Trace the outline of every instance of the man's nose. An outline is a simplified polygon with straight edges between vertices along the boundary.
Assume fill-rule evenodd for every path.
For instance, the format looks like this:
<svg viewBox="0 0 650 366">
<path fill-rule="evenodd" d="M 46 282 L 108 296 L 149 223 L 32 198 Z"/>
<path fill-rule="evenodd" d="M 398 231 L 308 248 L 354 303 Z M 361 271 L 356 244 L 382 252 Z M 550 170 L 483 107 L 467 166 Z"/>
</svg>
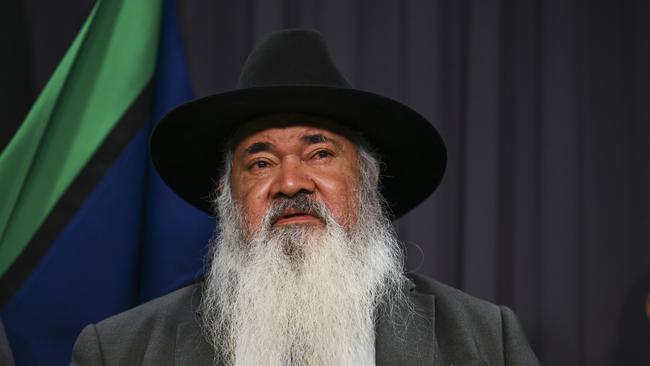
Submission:
<svg viewBox="0 0 650 366">
<path fill-rule="evenodd" d="M 292 197 L 300 192 L 307 193 L 313 193 L 315 189 L 315 184 L 309 175 L 306 168 L 299 159 L 289 159 L 282 163 L 279 170 L 271 192 L 272 196 L 275 197 L 282 195 L 289 197 Z"/>
</svg>

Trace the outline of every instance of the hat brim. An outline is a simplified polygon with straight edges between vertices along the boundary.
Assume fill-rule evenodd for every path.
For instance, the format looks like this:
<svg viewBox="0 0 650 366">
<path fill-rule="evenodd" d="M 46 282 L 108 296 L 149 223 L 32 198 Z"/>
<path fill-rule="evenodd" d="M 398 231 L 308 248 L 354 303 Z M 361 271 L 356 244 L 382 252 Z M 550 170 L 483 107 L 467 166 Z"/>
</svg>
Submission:
<svg viewBox="0 0 650 366">
<path fill-rule="evenodd" d="M 219 178 L 219 170 L 228 140 L 245 122 L 266 115 L 282 113 L 300 113 L 317 115 L 331 119 L 361 134 L 375 149 L 383 161 L 381 184 L 382 193 L 388 202 L 394 218 L 400 217 L 426 199 L 439 185 L 446 166 L 446 151 L 444 143 L 438 132 L 424 117 L 405 105 L 377 94 L 354 89 L 320 86 L 275 86 L 243 89 L 210 96 L 181 105 L 167 114 L 156 127 L 150 140 L 150 152 L 153 163 L 159 174 L 168 186 L 189 203 L 209 214 L 214 214 L 210 198 Z"/>
</svg>

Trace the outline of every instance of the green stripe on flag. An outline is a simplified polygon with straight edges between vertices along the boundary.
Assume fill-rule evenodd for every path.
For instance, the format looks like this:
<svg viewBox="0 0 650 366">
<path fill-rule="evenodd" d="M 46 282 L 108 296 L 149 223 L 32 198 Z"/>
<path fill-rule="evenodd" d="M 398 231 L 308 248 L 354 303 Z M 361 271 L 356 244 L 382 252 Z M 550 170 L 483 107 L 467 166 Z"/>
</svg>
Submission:
<svg viewBox="0 0 650 366">
<path fill-rule="evenodd" d="M 154 73 L 157 50 L 161 5 L 161 0 L 98 0 L 90 15 L 13 138 L 0 155 L 0 276 L 4 274 L 26 246 L 57 202 L 131 104 L 138 96 Z"/>
</svg>

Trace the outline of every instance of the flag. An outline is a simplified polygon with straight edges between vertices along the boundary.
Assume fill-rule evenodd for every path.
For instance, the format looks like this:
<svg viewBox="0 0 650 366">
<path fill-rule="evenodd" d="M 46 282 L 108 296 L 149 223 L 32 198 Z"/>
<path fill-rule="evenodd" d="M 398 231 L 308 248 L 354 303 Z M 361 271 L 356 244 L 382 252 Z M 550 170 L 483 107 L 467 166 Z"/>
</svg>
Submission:
<svg viewBox="0 0 650 366">
<path fill-rule="evenodd" d="M 187 68 L 176 22 L 173 0 L 98 0 L 80 31 L 13 137 L 0 154 L 0 290 L 1 314 L 17 365 L 68 365 L 73 343 L 82 327 L 161 295 L 196 279 L 201 275 L 202 256 L 214 226 L 211 218 L 182 201 L 161 182 L 148 159 L 148 139 L 155 122 L 168 110 L 192 97 Z"/>
</svg>

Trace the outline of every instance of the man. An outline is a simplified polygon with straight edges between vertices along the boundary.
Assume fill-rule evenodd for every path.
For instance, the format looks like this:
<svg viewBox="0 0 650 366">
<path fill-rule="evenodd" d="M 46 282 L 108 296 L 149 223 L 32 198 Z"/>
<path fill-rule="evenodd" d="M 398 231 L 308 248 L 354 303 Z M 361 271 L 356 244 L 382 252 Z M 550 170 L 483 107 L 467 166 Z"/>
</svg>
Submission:
<svg viewBox="0 0 650 366">
<path fill-rule="evenodd" d="M 203 283 L 190 286 L 84 329 L 74 348 L 72 364 L 147 365 L 467 365 L 538 365 L 513 313 L 421 276 L 404 274 L 402 251 L 391 226 L 391 218 L 400 216 L 424 200 L 438 185 L 445 167 L 445 146 L 435 129 L 420 115 L 398 102 L 351 88 L 334 65 L 318 32 L 293 30 L 271 34 L 253 52 L 243 68 L 238 90 L 191 102 L 172 111 L 160 123 L 152 136 L 151 153 L 156 168 L 167 184 L 184 199 L 209 213 L 215 205 L 218 223 L 209 272 Z"/>
</svg>

